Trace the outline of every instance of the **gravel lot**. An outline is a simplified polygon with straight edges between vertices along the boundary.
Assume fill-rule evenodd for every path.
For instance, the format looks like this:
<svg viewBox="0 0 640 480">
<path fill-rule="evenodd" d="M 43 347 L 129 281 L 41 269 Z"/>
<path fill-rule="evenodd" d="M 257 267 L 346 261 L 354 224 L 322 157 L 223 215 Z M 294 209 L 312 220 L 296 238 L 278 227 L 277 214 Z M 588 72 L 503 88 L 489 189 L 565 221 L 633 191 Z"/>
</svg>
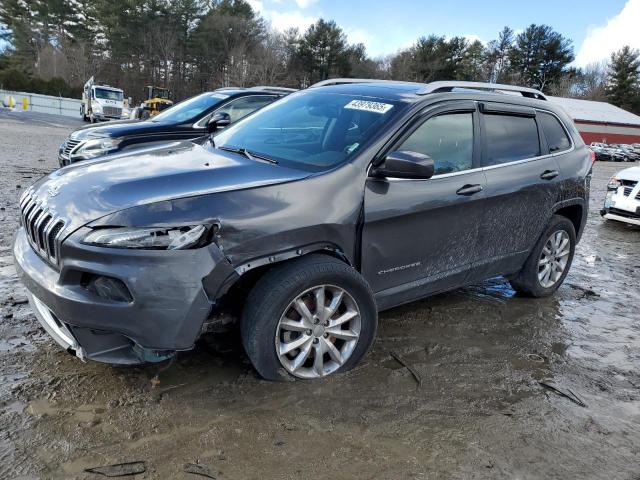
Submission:
<svg viewBox="0 0 640 480">
<path fill-rule="evenodd" d="M 184 470 L 195 470 L 223 479 L 459 479 L 640 479 L 640 230 L 602 220 L 598 214 L 608 178 L 623 165 L 604 163 L 595 165 L 589 223 L 567 280 L 554 297 L 540 300 L 518 298 L 500 278 L 382 313 L 377 343 L 359 366 L 348 374 L 314 382 L 271 383 L 260 380 L 251 369 L 234 334 L 203 339 L 195 351 L 180 355 L 174 365 L 161 373 L 159 386 L 149 382 L 159 367 L 119 368 L 82 362 L 60 350 L 36 323 L 12 264 L 11 241 L 18 224 L 17 199 L 24 188 L 55 167 L 57 146 L 79 122 L 46 116 L 0 111 L 1 164 L 0 204 L 0 478 L 102 478 L 84 469 L 139 460 L 147 471 L 133 478 L 164 479 L 206 479 Z M 540 381 L 577 396 L 585 407 L 541 385 Z M 420 388 L 410 371 L 395 358 L 412 367 L 423 383 Z"/>
</svg>

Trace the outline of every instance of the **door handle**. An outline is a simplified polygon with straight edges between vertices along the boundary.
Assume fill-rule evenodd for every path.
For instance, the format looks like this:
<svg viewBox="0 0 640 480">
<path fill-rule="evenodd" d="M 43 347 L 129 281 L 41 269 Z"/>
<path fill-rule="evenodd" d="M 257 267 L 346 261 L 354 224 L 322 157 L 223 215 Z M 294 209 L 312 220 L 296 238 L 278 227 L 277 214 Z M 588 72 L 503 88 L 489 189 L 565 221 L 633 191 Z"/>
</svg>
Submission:
<svg viewBox="0 0 640 480">
<path fill-rule="evenodd" d="M 556 170 L 545 170 L 540 176 L 541 179 L 547 180 L 551 180 L 559 175 L 559 172 Z"/>
<path fill-rule="evenodd" d="M 478 184 L 467 184 L 462 187 L 456 191 L 456 194 L 461 195 L 468 196 L 481 192 L 483 189 L 482 185 Z"/>
</svg>

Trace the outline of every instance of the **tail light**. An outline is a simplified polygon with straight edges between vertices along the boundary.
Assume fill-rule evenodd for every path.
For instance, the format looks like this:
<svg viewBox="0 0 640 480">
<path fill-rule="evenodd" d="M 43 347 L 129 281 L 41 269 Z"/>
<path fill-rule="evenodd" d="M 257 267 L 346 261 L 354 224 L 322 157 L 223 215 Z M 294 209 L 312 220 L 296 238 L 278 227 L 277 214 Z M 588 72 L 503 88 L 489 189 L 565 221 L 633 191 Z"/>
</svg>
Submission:
<svg viewBox="0 0 640 480">
<path fill-rule="evenodd" d="M 588 150 L 592 165 L 595 163 L 596 159 L 596 155 L 594 151 L 590 147 Z"/>
</svg>

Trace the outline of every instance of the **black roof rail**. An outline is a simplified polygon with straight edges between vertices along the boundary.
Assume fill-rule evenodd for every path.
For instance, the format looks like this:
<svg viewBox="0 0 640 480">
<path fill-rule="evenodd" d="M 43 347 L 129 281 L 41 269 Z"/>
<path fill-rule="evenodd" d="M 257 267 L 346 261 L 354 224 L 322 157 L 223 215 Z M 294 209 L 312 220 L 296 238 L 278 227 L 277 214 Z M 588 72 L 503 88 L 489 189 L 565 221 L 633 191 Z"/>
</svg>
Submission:
<svg viewBox="0 0 640 480">
<path fill-rule="evenodd" d="M 260 91 L 278 93 L 286 93 L 284 94 L 292 93 L 299 90 L 293 88 L 273 86 L 257 86 L 246 89 L 252 91 Z"/>
<path fill-rule="evenodd" d="M 518 93 L 524 97 L 532 98 L 542 100 L 547 100 L 547 97 L 540 91 L 532 88 L 502 84 L 464 81 L 437 81 L 425 84 L 424 83 L 408 82 L 388 80 L 349 78 L 336 78 L 318 82 L 310 86 L 310 88 L 347 84 L 370 83 L 385 83 L 415 85 L 420 87 L 416 93 L 422 95 L 434 93 L 449 92 L 459 89 L 474 91 L 485 91 L 496 93 Z"/>
<path fill-rule="evenodd" d="M 435 93 L 446 92 L 450 92 L 456 89 L 473 90 L 486 91 L 498 93 L 509 93 L 507 92 L 519 93 L 524 97 L 532 98 L 542 100 L 547 100 L 546 96 L 540 91 L 532 88 L 517 86 L 502 84 L 464 81 L 436 81 L 427 84 L 417 93 L 421 95 Z"/>
<path fill-rule="evenodd" d="M 335 78 L 321 81 L 311 85 L 309 88 L 313 88 L 338 85 L 349 84 L 368 83 L 397 84 L 414 85 L 419 86 L 424 84 L 413 82 L 409 82 L 393 80 L 370 79 L 352 78 Z"/>
</svg>

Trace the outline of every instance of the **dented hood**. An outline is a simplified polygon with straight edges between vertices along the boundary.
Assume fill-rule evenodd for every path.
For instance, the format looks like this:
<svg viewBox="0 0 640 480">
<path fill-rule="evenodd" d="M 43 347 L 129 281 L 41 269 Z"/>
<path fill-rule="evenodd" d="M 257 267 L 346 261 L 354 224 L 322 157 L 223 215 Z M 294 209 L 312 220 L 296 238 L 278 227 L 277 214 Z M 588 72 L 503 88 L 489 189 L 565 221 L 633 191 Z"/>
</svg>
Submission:
<svg viewBox="0 0 640 480">
<path fill-rule="evenodd" d="M 233 190 L 253 188 L 301 179 L 310 173 L 249 159 L 237 154 L 221 151 L 209 146 L 205 147 L 188 142 L 175 142 L 161 147 L 149 148 L 134 155 L 121 154 L 104 159 L 77 163 L 53 172 L 38 181 L 26 191 L 52 213 L 66 222 L 65 234 L 70 233 L 79 227 L 104 216 L 128 208 L 173 199 Z"/>
<path fill-rule="evenodd" d="M 634 167 L 630 167 L 619 172 L 614 176 L 621 179 L 635 181 L 640 181 L 640 166 L 636 166 Z"/>
</svg>

